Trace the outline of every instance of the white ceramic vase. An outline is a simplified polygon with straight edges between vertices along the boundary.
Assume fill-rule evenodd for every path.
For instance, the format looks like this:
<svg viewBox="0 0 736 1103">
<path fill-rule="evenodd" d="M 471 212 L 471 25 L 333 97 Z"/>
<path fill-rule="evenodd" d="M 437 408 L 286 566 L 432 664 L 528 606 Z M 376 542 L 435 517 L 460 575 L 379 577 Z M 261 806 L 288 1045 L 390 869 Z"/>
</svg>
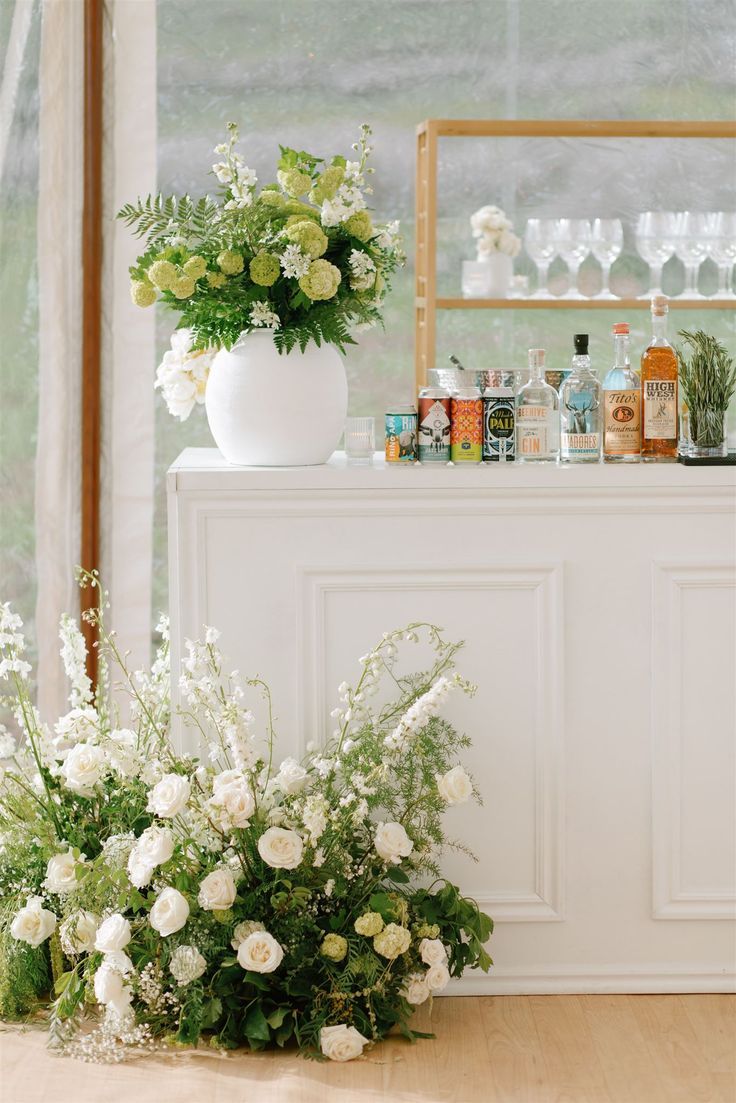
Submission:
<svg viewBox="0 0 736 1103">
<path fill-rule="evenodd" d="M 207 383 L 205 401 L 209 425 L 217 447 L 229 464 L 255 466 L 305 466 L 325 463 L 338 445 L 345 423 L 348 393 L 344 363 L 333 345 L 317 346 L 311 341 L 303 353 L 297 348 L 282 354 L 277 351 L 271 331 L 253 331 L 242 335 L 230 351 L 222 349 L 214 358 Z"/>
<path fill-rule="evenodd" d="M 488 297 L 501 299 L 508 297 L 513 270 L 513 262 L 511 257 L 503 253 L 497 252 L 485 256 L 483 260 L 488 269 L 487 279 Z"/>
</svg>

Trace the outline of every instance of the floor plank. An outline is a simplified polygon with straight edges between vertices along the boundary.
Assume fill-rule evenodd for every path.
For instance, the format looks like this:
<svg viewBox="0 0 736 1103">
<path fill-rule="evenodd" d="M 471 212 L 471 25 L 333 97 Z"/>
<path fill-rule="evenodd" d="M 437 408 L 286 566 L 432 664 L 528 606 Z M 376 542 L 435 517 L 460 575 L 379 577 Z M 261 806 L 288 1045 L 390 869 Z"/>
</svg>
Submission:
<svg viewBox="0 0 736 1103">
<path fill-rule="evenodd" d="M 698 1046 L 719 1093 L 716 1098 L 723 1103 L 733 1103 L 736 1099 L 736 1002 L 731 996 L 714 994 L 680 996 L 680 1002 L 694 1031 Z"/>
<path fill-rule="evenodd" d="M 718 1089 L 711 1074 L 682 1001 L 690 997 L 655 995 L 645 997 L 633 995 L 627 997 L 649 1050 L 654 1067 L 665 1089 L 667 1103 L 715 1103 L 718 1099 Z"/>
<path fill-rule="evenodd" d="M 480 1011 L 489 1051 L 491 1098 L 510 1103 L 546 1103 L 551 1097 L 551 1089 L 541 1043 L 528 997 L 512 996 L 480 1000 Z"/>
<path fill-rule="evenodd" d="M 530 1006 L 542 1046 L 550 1088 L 549 1103 L 612 1103 L 604 1073 L 596 1051 L 579 995 L 564 996 L 529 996 Z"/>
<path fill-rule="evenodd" d="M 626 995 L 586 995 L 580 997 L 584 1015 L 604 1074 L 610 1097 L 618 1103 L 669 1103 L 666 1090 L 652 1061 L 651 1054 Z"/>
</svg>

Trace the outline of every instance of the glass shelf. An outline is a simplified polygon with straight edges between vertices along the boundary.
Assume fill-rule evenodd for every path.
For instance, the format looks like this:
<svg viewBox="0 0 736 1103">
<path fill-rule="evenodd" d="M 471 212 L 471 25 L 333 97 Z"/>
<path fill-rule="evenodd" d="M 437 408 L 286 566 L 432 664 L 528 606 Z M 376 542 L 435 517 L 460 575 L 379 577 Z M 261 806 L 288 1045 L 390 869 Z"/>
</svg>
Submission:
<svg viewBox="0 0 736 1103">
<path fill-rule="evenodd" d="M 445 298 L 436 298 L 435 303 L 437 309 L 604 309 L 614 310 L 649 309 L 650 303 L 649 298 L 591 299 L 569 299 L 561 298 L 539 299 L 510 298 L 500 299 L 470 298 Z M 693 299 L 678 299 L 669 298 L 668 303 L 670 309 L 687 309 L 694 310 L 717 309 L 727 309 L 736 310 L 736 299 L 719 299 L 715 298 Z M 424 306 L 424 301 L 420 298 L 416 298 L 416 306 Z"/>
</svg>

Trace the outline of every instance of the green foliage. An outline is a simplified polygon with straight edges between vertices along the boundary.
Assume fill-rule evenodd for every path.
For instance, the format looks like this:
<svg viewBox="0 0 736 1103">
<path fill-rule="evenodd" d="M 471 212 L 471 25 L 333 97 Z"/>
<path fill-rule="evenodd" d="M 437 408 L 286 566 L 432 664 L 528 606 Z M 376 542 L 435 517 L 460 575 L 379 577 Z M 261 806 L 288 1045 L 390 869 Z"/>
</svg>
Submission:
<svg viewBox="0 0 736 1103">
<path fill-rule="evenodd" d="M 47 948 L 43 945 L 35 948 L 17 940 L 10 934 L 10 923 L 20 902 L 16 897 L 3 902 L 2 912 L 0 912 L 0 1018 L 6 1020 L 21 1020 L 30 1016 L 38 1009 L 51 984 L 50 967 Z"/>
<path fill-rule="evenodd" d="M 678 332 L 688 347 L 688 355 L 680 348 L 676 349 L 679 367 L 679 380 L 689 413 L 691 438 L 696 444 L 705 447 L 716 447 L 722 443 L 724 432 L 724 416 L 736 388 L 736 364 L 728 354 L 727 349 L 714 337 L 700 330 L 693 332 L 682 330 Z"/>
</svg>

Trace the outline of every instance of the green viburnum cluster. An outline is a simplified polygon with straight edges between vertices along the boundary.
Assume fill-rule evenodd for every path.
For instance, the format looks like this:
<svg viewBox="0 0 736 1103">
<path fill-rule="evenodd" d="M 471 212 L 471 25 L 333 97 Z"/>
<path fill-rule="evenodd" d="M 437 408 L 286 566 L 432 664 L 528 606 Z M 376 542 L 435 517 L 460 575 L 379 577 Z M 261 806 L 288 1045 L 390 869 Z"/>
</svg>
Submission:
<svg viewBox="0 0 736 1103">
<path fill-rule="evenodd" d="M 0 784 L 0 1016 L 17 1019 L 47 1008 L 52 1041 L 61 1051 L 90 1060 L 118 1060 L 130 1052 L 170 1044 L 206 1044 L 227 1048 L 296 1044 L 305 1054 L 348 1061 L 396 1027 L 410 1040 L 420 1035 L 411 1026 L 412 1011 L 467 968 L 487 968 L 491 920 L 441 876 L 438 860 L 446 841 L 442 823 L 447 807 L 478 796 L 457 756 L 470 742 L 438 714 L 449 693 L 473 689 L 453 669 L 458 645 L 446 642 L 438 628 L 422 623 L 387 634 L 362 660 L 356 685 L 341 684 L 331 737 L 310 745 L 304 760 L 275 761 L 270 693 L 263 682 L 225 673 L 215 630 L 208 627 L 201 641 L 187 641 L 180 680 L 183 719 L 199 742 L 198 754 L 180 753 L 171 743 L 167 622 L 161 621 L 162 643 L 150 672 L 131 672 L 103 617 L 107 602 L 95 575 L 80 580 L 100 593 L 99 606 L 88 615 L 99 629 L 101 680 L 95 693 L 85 672 L 85 641 L 71 617 L 61 621 L 62 656 L 71 687 L 68 712 L 50 727 L 31 704 L 21 621 L 8 605 L 0 605 L 0 675 L 15 691 L 2 702 L 12 705 L 21 733 L 20 750 L 9 733 L 0 732 L 0 756 L 7 761 Z M 421 641 L 432 649 L 429 670 L 406 675 L 398 654 Z M 117 668 L 131 697 L 130 719 L 124 727 L 109 694 L 111 671 Z M 247 691 L 263 696 L 269 721 L 262 738 L 244 701 Z"/>
<path fill-rule="evenodd" d="M 395 269 L 404 262 L 398 223 L 374 224 L 365 199 L 373 191 L 367 181 L 374 169 L 368 167 L 370 128 L 365 124 L 354 147 L 355 161 L 337 155 L 328 161 L 282 146 L 276 174 L 277 182 L 258 191 L 256 175 L 235 149 L 239 134 L 235 124 L 229 124 L 229 140 L 214 149 L 222 159 L 212 166 L 220 187 L 218 198 L 150 197 L 125 206 L 118 214 L 146 243 L 146 249 L 130 270 L 132 302 L 144 308 L 160 300 L 181 313 L 180 325 L 193 333 L 193 349 L 231 347 L 241 334 L 263 326 L 272 330 L 277 349 L 287 352 L 297 345 L 303 350 L 310 341 L 332 343 L 342 350 L 354 342 L 353 329 L 381 321 L 381 306 Z"/>
</svg>

